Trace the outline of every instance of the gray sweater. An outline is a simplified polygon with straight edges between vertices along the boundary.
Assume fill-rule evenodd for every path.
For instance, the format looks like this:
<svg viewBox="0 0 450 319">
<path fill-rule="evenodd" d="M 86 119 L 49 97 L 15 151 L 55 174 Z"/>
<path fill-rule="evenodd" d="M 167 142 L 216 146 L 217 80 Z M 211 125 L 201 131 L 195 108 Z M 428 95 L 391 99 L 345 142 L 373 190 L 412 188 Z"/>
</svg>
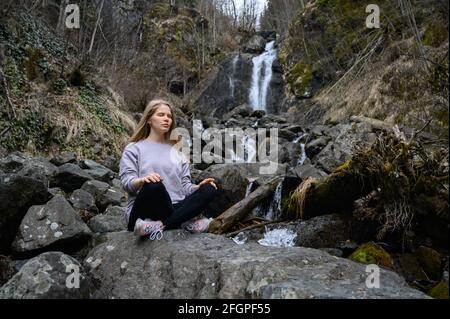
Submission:
<svg viewBox="0 0 450 319">
<path fill-rule="evenodd" d="M 119 175 L 123 189 L 128 193 L 128 200 L 126 212 L 126 218 L 128 219 L 136 197 L 140 189 L 134 189 L 132 185 L 132 181 L 137 178 L 141 178 L 152 172 L 158 173 L 163 178 L 162 182 L 167 190 L 173 203 L 177 203 L 192 193 L 195 189 L 192 184 L 190 175 L 189 164 L 183 154 L 177 151 L 169 144 L 158 143 L 145 139 L 138 142 L 128 144 L 125 148 L 121 158 Z"/>
</svg>

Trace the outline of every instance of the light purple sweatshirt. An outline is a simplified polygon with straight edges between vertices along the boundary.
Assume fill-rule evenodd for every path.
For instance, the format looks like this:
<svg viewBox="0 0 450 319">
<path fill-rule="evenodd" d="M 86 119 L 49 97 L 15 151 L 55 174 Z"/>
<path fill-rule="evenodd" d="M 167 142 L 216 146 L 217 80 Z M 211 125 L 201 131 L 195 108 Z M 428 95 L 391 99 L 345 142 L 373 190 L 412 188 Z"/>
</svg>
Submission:
<svg viewBox="0 0 450 319">
<path fill-rule="evenodd" d="M 141 178 L 152 172 L 158 173 L 163 178 L 162 182 L 167 190 L 173 204 L 182 200 L 187 196 L 194 192 L 195 188 L 191 181 L 189 164 L 183 154 L 174 149 L 172 145 L 155 142 L 145 139 L 138 142 L 128 144 L 124 149 L 120 163 L 120 168 L 119 175 L 123 189 L 128 193 L 128 200 L 126 212 L 126 219 L 128 220 L 132 208 L 139 189 L 135 189 L 132 185 L 132 181 L 137 178 Z"/>
</svg>

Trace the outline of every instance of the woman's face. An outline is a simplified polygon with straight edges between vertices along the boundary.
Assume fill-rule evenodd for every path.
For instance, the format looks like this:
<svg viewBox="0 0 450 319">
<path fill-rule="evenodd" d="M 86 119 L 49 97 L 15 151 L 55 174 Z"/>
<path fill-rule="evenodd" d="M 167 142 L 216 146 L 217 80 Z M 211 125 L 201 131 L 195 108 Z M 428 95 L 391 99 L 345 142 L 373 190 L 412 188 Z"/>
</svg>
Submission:
<svg viewBox="0 0 450 319">
<path fill-rule="evenodd" d="M 171 126 L 172 122 L 172 114 L 170 108 L 166 105 L 159 105 L 156 110 L 154 114 L 150 117 L 149 122 L 151 129 L 156 131 L 160 133 L 164 133 L 168 132 Z"/>
</svg>

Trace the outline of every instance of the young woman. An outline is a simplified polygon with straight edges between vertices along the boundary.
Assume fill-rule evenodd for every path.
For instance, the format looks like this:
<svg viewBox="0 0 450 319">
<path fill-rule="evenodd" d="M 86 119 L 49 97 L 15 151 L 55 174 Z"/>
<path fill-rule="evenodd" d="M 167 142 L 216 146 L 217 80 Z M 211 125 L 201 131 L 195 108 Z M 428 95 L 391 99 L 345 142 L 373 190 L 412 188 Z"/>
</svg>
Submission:
<svg viewBox="0 0 450 319">
<path fill-rule="evenodd" d="M 181 226 L 192 232 L 205 232 L 209 226 L 210 218 L 195 218 L 215 196 L 217 187 L 213 178 L 208 178 L 196 185 L 191 183 L 189 165 L 186 158 L 172 146 L 177 142 L 169 140 L 172 130 L 177 126 L 170 103 L 162 100 L 154 100 L 149 102 L 137 127 L 128 144 L 125 148 L 120 163 L 120 170 L 119 174 L 122 186 L 128 194 L 127 214 L 128 230 L 140 236 L 147 236 L 151 239 L 161 239 L 163 229 L 173 229 Z"/>
</svg>

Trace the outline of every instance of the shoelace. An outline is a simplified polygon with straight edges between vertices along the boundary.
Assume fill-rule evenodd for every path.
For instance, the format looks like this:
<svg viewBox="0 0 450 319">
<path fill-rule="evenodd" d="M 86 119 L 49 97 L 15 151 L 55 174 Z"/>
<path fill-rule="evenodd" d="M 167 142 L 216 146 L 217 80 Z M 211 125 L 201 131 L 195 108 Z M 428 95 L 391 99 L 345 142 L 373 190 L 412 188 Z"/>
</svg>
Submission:
<svg viewBox="0 0 450 319">
<path fill-rule="evenodd" d="M 150 225 L 152 226 L 147 226 L 144 228 L 145 232 L 149 235 L 149 239 L 152 240 L 158 240 L 162 239 L 163 235 L 163 233 L 159 226 L 157 225 Z"/>
</svg>

